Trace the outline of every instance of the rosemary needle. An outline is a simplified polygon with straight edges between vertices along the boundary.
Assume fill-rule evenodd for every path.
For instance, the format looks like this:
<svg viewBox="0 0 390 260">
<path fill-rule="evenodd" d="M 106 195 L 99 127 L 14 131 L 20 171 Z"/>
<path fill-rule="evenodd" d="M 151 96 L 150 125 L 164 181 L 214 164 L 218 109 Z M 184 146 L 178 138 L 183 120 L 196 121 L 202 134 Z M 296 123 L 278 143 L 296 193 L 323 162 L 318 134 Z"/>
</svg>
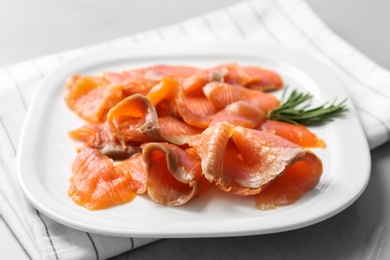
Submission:
<svg viewBox="0 0 390 260">
<path fill-rule="evenodd" d="M 290 95 L 286 99 L 286 88 L 282 96 L 282 104 L 277 108 L 273 110 L 268 113 L 267 118 L 269 119 L 288 122 L 294 124 L 301 124 L 309 126 L 320 125 L 328 122 L 333 120 L 334 118 L 342 116 L 348 109 L 346 106 L 346 99 L 338 103 L 334 102 L 330 104 L 326 103 L 322 105 L 313 108 L 309 108 L 309 105 L 304 103 L 311 100 L 313 96 L 311 94 L 298 92 L 297 90 L 293 90 Z"/>
</svg>

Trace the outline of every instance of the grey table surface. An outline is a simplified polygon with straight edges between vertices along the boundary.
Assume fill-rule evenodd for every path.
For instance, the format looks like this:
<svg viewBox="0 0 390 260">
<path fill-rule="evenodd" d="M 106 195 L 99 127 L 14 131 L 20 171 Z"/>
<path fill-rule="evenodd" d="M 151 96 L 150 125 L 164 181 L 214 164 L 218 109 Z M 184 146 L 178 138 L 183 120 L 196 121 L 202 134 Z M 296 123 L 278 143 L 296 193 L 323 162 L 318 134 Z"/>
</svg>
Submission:
<svg viewBox="0 0 390 260">
<path fill-rule="evenodd" d="M 390 258 L 390 237 L 389 233 L 390 217 L 390 142 L 372 151 L 372 176 L 367 188 L 359 199 L 344 211 L 329 219 L 317 224 L 297 230 L 274 234 L 244 237 L 179 239 L 164 239 L 137 249 L 129 254 L 126 253 L 113 258 L 117 260 L 132 259 L 301 259 L 363 259 L 368 256 L 374 257 L 383 244 L 381 255 Z M 47 54 L 63 51 L 120 37 L 179 22 L 241 1 L 239 0 L 217 0 L 204 2 L 191 0 L 143 0 L 138 2 L 121 0 L 111 1 L 102 1 L 82 0 L 78 1 L 40 0 L 31 1 L 25 0 L 16 0 L 12 1 L 0 0 L 0 66 L 6 65 Z M 390 70 L 390 14 L 390 0 L 306 0 L 323 21 L 337 34 L 381 66 Z M 29 259 L 27 255 L 2 219 L 0 217 L 0 259 Z"/>
</svg>

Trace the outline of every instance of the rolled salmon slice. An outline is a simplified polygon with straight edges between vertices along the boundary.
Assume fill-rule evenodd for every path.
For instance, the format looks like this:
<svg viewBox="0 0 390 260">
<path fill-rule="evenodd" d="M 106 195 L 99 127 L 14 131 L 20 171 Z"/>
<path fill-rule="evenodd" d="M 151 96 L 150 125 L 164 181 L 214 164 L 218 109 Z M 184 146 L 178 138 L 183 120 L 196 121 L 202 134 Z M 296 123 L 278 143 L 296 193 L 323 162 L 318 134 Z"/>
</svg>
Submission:
<svg viewBox="0 0 390 260">
<path fill-rule="evenodd" d="M 199 158 L 174 145 L 166 143 L 149 143 L 142 146 L 143 150 L 142 155 L 143 160 L 146 166 L 146 171 L 148 176 L 147 187 L 147 192 L 150 198 L 157 203 L 167 206 L 178 206 L 184 204 L 194 197 L 204 184 L 201 180 L 201 170 Z"/>
<path fill-rule="evenodd" d="M 224 177 L 224 167 L 223 160 L 227 144 L 232 134 L 233 130 L 233 126 L 226 122 L 220 122 L 211 127 L 210 127 L 205 130 L 200 134 L 193 137 L 188 140 L 188 145 L 194 149 L 196 154 L 201 158 L 201 165 L 203 174 L 210 183 L 213 182 L 220 183 Z"/>
<path fill-rule="evenodd" d="M 107 123 L 117 138 L 123 143 L 130 141 L 132 141 L 140 143 L 160 140 L 160 131 L 159 131 L 157 114 L 155 108 L 149 99 L 140 94 L 134 94 L 124 99 L 115 106 L 108 112 Z"/>
</svg>

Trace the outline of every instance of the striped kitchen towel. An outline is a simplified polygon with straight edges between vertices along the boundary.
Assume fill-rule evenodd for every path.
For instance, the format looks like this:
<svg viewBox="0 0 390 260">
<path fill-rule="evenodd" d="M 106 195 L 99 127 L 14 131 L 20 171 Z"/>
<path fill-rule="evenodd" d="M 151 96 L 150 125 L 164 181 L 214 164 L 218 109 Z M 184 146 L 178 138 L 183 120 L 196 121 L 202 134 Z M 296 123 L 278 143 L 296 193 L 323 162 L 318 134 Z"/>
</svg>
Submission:
<svg viewBox="0 0 390 260">
<path fill-rule="evenodd" d="M 16 154 L 24 118 L 33 93 L 44 76 L 70 58 L 90 50 L 113 46 L 128 46 L 132 44 L 167 42 L 191 42 L 204 41 L 215 42 L 235 39 L 287 46 L 308 51 L 332 68 L 344 82 L 355 104 L 361 120 L 371 149 L 389 141 L 390 116 L 390 73 L 376 64 L 336 35 L 318 18 L 303 0 L 254 0 L 247 1 L 189 20 L 169 26 L 83 48 L 41 57 L 0 68 L 0 213 L 29 255 L 34 259 L 105 259 L 141 246 L 157 239 L 110 237 L 75 230 L 53 221 L 35 209 L 28 203 L 21 190 L 16 179 Z"/>
</svg>

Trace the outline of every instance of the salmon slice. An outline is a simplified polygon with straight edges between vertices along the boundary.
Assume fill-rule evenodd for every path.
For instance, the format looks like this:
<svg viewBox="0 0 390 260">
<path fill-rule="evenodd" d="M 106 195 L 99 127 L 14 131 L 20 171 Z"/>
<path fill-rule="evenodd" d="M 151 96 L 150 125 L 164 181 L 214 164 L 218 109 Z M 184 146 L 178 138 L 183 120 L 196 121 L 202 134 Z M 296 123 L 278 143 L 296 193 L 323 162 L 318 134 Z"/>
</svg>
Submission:
<svg viewBox="0 0 390 260">
<path fill-rule="evenodd" d="M 299 145 L 306 148 L 326 148 L 326 144 L 323 140 L 318 138 L 317 135 L 312 132 L 306 127 L 300 124 L 296 125 L 290 123 L 273 120 L 266 120 L 260 127 L 261 130 L 273 133 Z"/>
<path fill-rule="evenodd" d="M 215 181 L 219 183 L 223 177 L 223 158 L 226 147 L 233 130 L 233 126 L 226 122 L 220 122 L 213 126 L 208 128 L 200 134 L 195 136 L 188 140 L 188 144 L 195 150 L 197 155 L 201 158 L 201 165 L 203 174 L 209 182 Z"/>
<path fill-rule="evenodd" d="M 230 84 L 218 82 L 209 83 L 203 87 L 204 94 L 189 94 L 179 93 L 176 100 L 177 110 L 181 117 L 187 124 L 195 126 L 199 128 L 207 128 L 211 123 L 214 124 L 219 121 L 226 120 L 235 124 L 239 122 L 244 123 L 245 120 L 250 125 L 256 125 L 265 119 L 265 115 L 271 110 L 276 108 L 280 105 L 280 101 L 274 96 L 261 91 L 248 89 L 238 86 L 234 86 Z M 242 101 L 249 104 L 245 105 L 238 103 L 232 106 L 231 104 Z M 226 109 L 225 111 L 220 111 Z"/>
<path fill-rule="evenodd" d="M 251 77 L 246 72 L 244 68 L 235 63 L 230 63 L 232 64 L 223 64 L 216 67 L 218 68 L 226 71 L 224 78 L 224 82 L 228 83 L 229 84 L 245 86 L 247 84 L 251 81 Z"/>
<path fill-rule="evenodd" d="M 199 134 L 204 130 L 187 124 L 179 119 L 172 117 L 160 117 L 158 120 L 158 125 L 159 125 L 162 136 L 173 138 L 175 137 L 186 136 L 190 136 L 194 135 Z"/>
<path fill-rule="evenodd" d="M 188 144 L 193 147 L 201 159 L 203 173 L 208 180 L 215 183 L 218 187 L 224 191 L 239 195 L 252 195 L 258 193 L 271 183 L 284 172 L 285 168 L 293 164 L 304 152 L 303 148 L 276 135 L 261 131 L 238 126 L 234 126 L 225 122 L 221 122 L 207 129 L 201 134 L 189 140 Z"/>
<path fill-rule="evenodd" d="M 175 102 L 175 101 L 166 100 L 162 99 L 155 107 L 156 112 L 159 118 L 160 117 L 179 117 L 178 114 L 177 108 Z"/>
<path fill-rule="evenodd" d="M 130 172 L 143 170 L 138 167 L 137 163 L 137 159 L 128 159 L 131 160 L 126 167 L 118 167 L 114 166 L 112 160 L 105 156 L 95 149 L 91 148 L 82 148 L 76 157 L 72 165 L 72 175 L 70 179 L 70 186 L 68 189 L 68 195 L 76 204 L 84 207 L 90 210 L 104 209 L 110 207 L 130 202 L 134 199 L 139 188 L 139 182 L 134 182 Z M 136 162 L 136 166 L 133 167 L 133 162 Z"/>
<path fill-rule="evenodd" d="M 211 82 L 224 82 L 224 78 L 225 76 L 228 72 L 226 68 L 220 67 L 215 67 L 217 68 L 206 69 L 199 71 L 196 73 L 186 78 L 183 82 L 183 89 L 186 94 L 193 94 L 197 95 L 202 93 L 202 88 L 207 84 Z"/>
<path fill-rule="evenodd" d="M 250 79 L 245 85 L 245 87 L 262 91 L 272 91 L 281 89 L 283 86 L 283 81 L 279 74 L 278 74 L 274 71 L 254 66 L 244 66 L 243 69 Z"/>
<path fill-rule="evenodd" d="M 196 195 L 201 177 L 201 172 L 200 161 L 198 157 L 192 155 L 179 147 L 166 143 L 149 143 L 142 146 L 143 151 L 142 156 L 146 169 L 148 177 L 147 186 L 147 191 L 150 198 L 157 203 L 168 206 L 176 206 L 183 205 Z"/>
<path fill-rule="evenodd" d="M 120 141 L 122 144 L 131 141 L 141 143 L 159 140 L 162 138 L 159 130 L 157 114 L 153 105 L 149 99 L 140 94 L 134 94 L 124 99 L 120 102 L 108 112 L 107 122 L 110 128 Z"/>
<path fill-rule="evenodd" d="M 262 91 L 271 91 L 281 89 L 283 86 L 283 82 L 280 76 L 276 72 L 256 66 L 240 66 L 237 64 L 234 63 L 230 64 L 223 64 L 215 67 L 202 70 L 197 73 L 190 76 L 184 80 L 183 85 L 185 93 L 199 92 L 202 87 L 211 82 L 223 82 L 235 85 L 241 85 L 241 86 Z"/>
<path fill-rule="evenodd" d="M 184 98 L 184 94 L 180 88 L 179 82 L 175 79 L 171 78 L 163 78 L 162 81 L 152 88 L 146 96 L 152 103 L 156 108 L 156 112 L 160 115 L 172 115 L 177 117 L 180 112 L 185 110 L 194 117 L 198 117 L 198 118 L 215 113 L 214 107 L 204 95 L 198 95 L 186 96 L 185 100 L 179 101 L 179 100 Z M 178 110 L 178 102 L 183 108 Z M 159 106 L 162 101 L 167 101 L 163 103 Z"/>
<path fill-rule="evenodd" d="M 158 65 L 144 68 L 127 70 L 120 72 L 122 73 L 112 72 L 105 72 L 102 77 L 106 80 L 114 85 L 119 85 L 123 87 L 124 92 L 128 95 L 137 94 L 141 94 L 145 95 L 157 84 L 164 78 L 167 77 L 175 78 L 176 80 L 183 81 L 187 77 L 188 77 L 200 70 L 194 67 L 186 66 L 180 66 Z"/>
<path fill-rule="evenodd" d="M 227 106 L 223 109 L 214 114 L 210 123 L 209 126 L 212 126 L 219 122 L 224 121 L 234 125 L 237 125 L 249 128 L 255 128 L 261 124 L 265 120 L 266 116 L 264 112 L 254 107 L 246 101 L 239 101 L 232 103 Z"/>
<path fill-rule="evenodd" d="M 280 76 L 276 72 L 262 68 L 258 66 L 241 66 L 235 63 L 229 64 L 223 64 L 216 67 L 218 69 L 226 71 L 224 78 L 224 82 L 234 85 L 239 85 L 243 86 L 247 88 L 254 89 L 262 91 L 271 91 L 281 89 L 283 86 L 283 82 Z"/>
<path fill-rule="evenodd" d="M 102 78 L 106 80 L 113 85 L 122 87 L 125 97 L 133 94 L 141 94 L 146 95 L 154 85 L 159 81 L 155 80 L 148 79 L 144 77 L 141 69 L 130 72 L 124 72 L 120 73 L 114 72 L 107 72 L 103 73 Z"/>
<path fill-rule="evenodd" d="M 130 142 L 122 143 L 119 140 L 112 132 L 107 124 L 103 123 L 88 123 L 83 126 L 76 129 L 68 133 L 70 137 L 76 140 L 83 142 L 85 147 L 96 148 L 103 154 L 115 160 L 126 159 L 133 155 L 135 153 L 140 152 L 139 144 L 134 143 Z"/>
<path fill-rule="evenodd" d="M 175 119 L 171 117 L 162 118 L 158 118 L 155 108 L 148 98 L 139 94 L 134 94 L 134 95 L 127 97 L 110 110 L 108 114 L 107 122 L 116 137 L 123 146 L 129 143 L 135 142 L 140 144 L 142 143 L 158 141 L 165 141 L 180 145 L 184 143 L 191 135 L 199 133 L 201 130 L 195 127 L 186 124 L 178 119 Z"/>
<path fill-rule="evenodd" d="M 159 83 L 152 87 L 146 96 L 152 103 L 155 106 L 163 100 L 163 99 L 170 100 L 174 99 L 177 95 L 179 86 L 179 82 L 176 79 L 172 78 L 166 77 L 162 79 Z"/>
<path fill-rule="evenodd" d="M 181 82 L 182 81 L 188 77 L 200 71 L 200 69 L 195 67 L 190 66 L 176 65 L 178 66 L 172 65 L 156 65 L 158 66 L 153 66 L 148 68 L 145 76 L 148 78 L 157 79 L 161 79 L 165 77 L 171 77 L 176 79 Z"/>
<path fill-rule="evenodd" d="M 187 100 L 183 91 L 179 91 L 178 95 L 175 100 L 175 103 L 178 115 L 183 119 L 183 121 L 192 126 L 203 129 L 207 128 L 209 124 L 211 121 L 211 117 L 209 116 L 202 115 L 201 113 L 193 112 L 192 110 L 196 106 L 189 104 L 191 105 L 188 105 Z M 198 105 L 201 102 L 197 102 Z M 214 111 L 214 108 L 211 109 Z"/>
<path fill-rule="evenodd" d="M 205 95 L 203 94 L 199 95 L 192 95 L 190 96 L 186 95 L 185 102 L 186 105 L 189 111 L 193 114 L 202 117 L 206 117 L 215 114 L 217 111 L 214 106 L 207 97 L 203 96 Z"/>
<path fill-rule="evenodd" d="M 68 132 L 69 136 L 74 139 L 83 142 L 86 146 L 99 149 L 103 147 L 106 143 L 115 143 L 116 139 L 114 135 L 106 124 L 98 123 L 87 123 L 82 126 L 74 130 Z"/>
<path fill-rule="evenodd" d="M 182 80 L 198 72 L 200 69 L 195 67 L 187 66 L 163 65 L 155 65 L 157 66 L 152 66 L 141 68 L 132 69 L 123 71 L 121 73 L 113 72 L 104 72 L 103 77 L 107 79 L 107 80 L 125 85 L 130 83 L 130 82 L 139 80 L 141 81 L 146 79 L 150 81 L 157 82 L 161 80 L 166 77 L 170 77 Z"/>
<path fill-rule="evenodd" d="M 314 153 L 307 151 L 300 158 L 296 163 L 286 169 L 284 174 L 280 177 L 266 189 L 256 196 L 256 207 L 263 210 L 276 208 L 277 206 L 281 206 L 293 204 L 303 196 L 305 192 L 312 190 L 319 182 L 323 169 L 321 161 Z"/>
<path fill-rule="evenodd" d="M 259 193 L 282 174 L 286 168 L 294 164 L 305 151 L 303 148 L 285 139 L 269 133 L 237 126 L 233 131 L 232 142 L 228 143 L 236 149 L 229 148 L 230 156 L 225 158 L 225 174 L 232 177 L 235 182 L 224 186 L 232 188 L 229 192 L 240 195 L 251 195 Z M 238 153 L 232 154 L 235 149 Z"/>
<path fill-rule="evenodd" d="M 114 166 L 115 170 L 123 175 L 126 174 L 130 174 L 132 178 L 132 180 L 130 184 L 131 186 L 131 190 L 133 190 L 138 194 L 143 194 L 146 192 L 147 188 L 147 176 L 144 163 L 142 159 L 142 153 L 138 152 L 131 157 L 118 163 Z"/>
<path fill-rule="evenodd" d="M 203 89 L 205 95 L 212 103 L 217 110 L 223 109 L 223 108 L 232 103 L 239 101 L 245 101 L 249 103 L 256 108 L 261 110 L 265 113 L 276 108 L 280 106 L 280 101 L 274 96 L 264 92 L 256 90 L 249 89 L 242 87 L 238 86 L 234 86 L 227 83 L 213 82 L 207 84 Z"/>
<path fill-rule="evenodd" d="M 93 77 L 76 75 L 70 78 L 69 78 L 66 84 L 67 92 L 65 98 L 66 103 L 71 110 L 87 121 L 95 123 L 102 122 L 106 119 L 106 115 L 109 109 L 115 105 L 123 98 L 122 87 L 117 85 L 111 85 L 105 80 L 99 77 Z"/>
</svg>

